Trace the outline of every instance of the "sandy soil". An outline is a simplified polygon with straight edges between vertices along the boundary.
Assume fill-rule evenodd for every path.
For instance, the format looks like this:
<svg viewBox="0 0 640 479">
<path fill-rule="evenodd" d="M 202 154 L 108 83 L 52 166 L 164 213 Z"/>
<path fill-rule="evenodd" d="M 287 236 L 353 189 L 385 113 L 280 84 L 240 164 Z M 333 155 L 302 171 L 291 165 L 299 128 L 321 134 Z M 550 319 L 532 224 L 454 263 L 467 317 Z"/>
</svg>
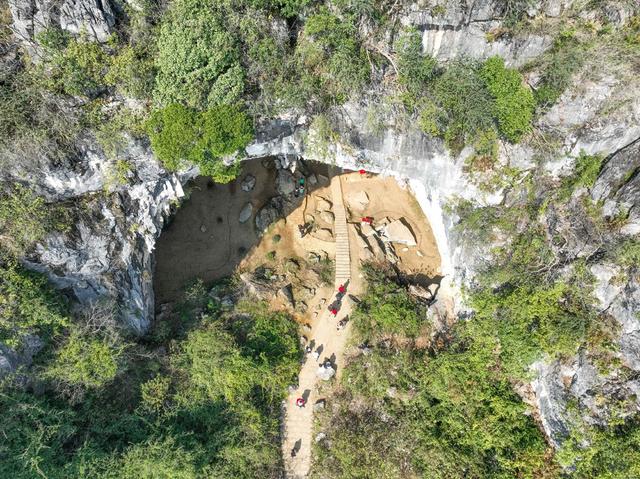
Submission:
<svg viewBox="0 0 640 479">
<path fill-rule="evenodd" d="M 375 225 L 386 217 L 393 219 L 404 218 L 416 238 L 417 246 L 407 247 L 400 245 L 395 245 L 395 249 L 400 261 L 398 267 L 403 273 L 416 279 L 420 276 L 426 277 L 422 281 L 429 283 L 431 278 L 436 278 L 441 274 L 440 267 L 440 258 L 437 248 L 436 241 L 428 221 L 416 200 L 409 190 L 408 186 L 400 185 L 395 178 L 372 175 L 362 175 L 355 172 L 342 175 L 342 187 L 348 214 L 348 221 L 353 224 L 359 224 L 362 217 L 372 217 Z M 369 203 L 363 208 L 358 208 L 356 202 L 350 201 L 359 191 L 363 191 L 368 195 Z"/>
</svg>

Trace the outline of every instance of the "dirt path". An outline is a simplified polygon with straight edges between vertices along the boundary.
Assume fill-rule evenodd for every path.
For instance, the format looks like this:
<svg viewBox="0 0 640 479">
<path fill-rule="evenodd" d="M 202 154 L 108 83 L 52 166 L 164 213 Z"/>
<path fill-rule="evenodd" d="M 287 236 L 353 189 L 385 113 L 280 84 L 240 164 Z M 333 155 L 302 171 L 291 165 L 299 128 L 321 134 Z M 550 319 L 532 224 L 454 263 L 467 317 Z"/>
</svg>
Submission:
<svg viewBox="0 0 640 479">
<path fill-rule="evenodd" d="M 319 367 L 326 359 L 330 359 L 337 371 L 341 373 L 342 361 L 349 330 L 349 324 L 339 332 L 336 327 L 338 321 L 351 314 L 351 303 L 345 298 L 336 319 L 325 307 L 310 335 L 310 340 L 314 345 L 314 350 L 321 349 L 317 360 L 312 354 L 307 355 L 299 376 L 298 388 L 290 392 L 286 404 L 284 426 L 283 454 L 287 479 L 302 479 L 308 475 L 311 465 L 311 446 L 313 439 L 313 407 L 320 398 L 315 387 L 319 379 L 316 374 Z M 335 275 L 335 293 L 342 284 L 347 286 L 349 292 L 353 292 L 354 288 L 351 283 L 351 252 L 340 176 L 334 176 L 331 183 L 332 208 L 335 218 L 334 226 L 336 246 Z M 306 406 L 301 408 L 296 406 L 296 399 L 300 397 L 306 398 Z M 337 299 L 334 293 L 329 304 Z M 290 453 L 295 449 L 295 457 Z"/>
</svg>

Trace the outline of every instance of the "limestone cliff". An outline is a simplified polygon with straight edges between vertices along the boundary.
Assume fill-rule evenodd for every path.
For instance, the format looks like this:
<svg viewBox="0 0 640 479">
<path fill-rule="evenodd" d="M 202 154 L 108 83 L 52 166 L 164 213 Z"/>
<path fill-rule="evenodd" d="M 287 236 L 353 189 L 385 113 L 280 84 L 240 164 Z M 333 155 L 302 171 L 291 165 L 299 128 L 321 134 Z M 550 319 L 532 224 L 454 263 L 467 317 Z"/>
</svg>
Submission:
<svg viewBox="0 0 640 479">
<path fill-rule="evenodd" d="M 179 176 L 164 171 L 143 142 L 132 140 L 124 156 L 132 168 L 123 185 L 112 185 L 108 176 L 114 162 L 105 155 L 89 133 L 78 142 L 78 155 L 63 164 L 54 164 L 44 159 L 31 171 L 3 170 L 2 181 L 26 182 L 51 201 L 73 201 L 76 220 L 71 231 L 51 235 L 24 260 L 26 265 L 46 273 L 58 287 L 71 290 L 81 305 L 106 297 L 115 298 L 121 308 L 123 321 L 139 333 L 144 333 L 153 317 L 153 290 L 152 285 L 153 249 L 172 204 L 183 196 L 182 184 L 198 172 L 192 171 Z M 464 170 L 468 149 L 453 157 L 440 140 L 426 136 L 416 128 L 397 125 L 391 111 L 382 120 L 383 128 L 368 126 L 367 114 L 379 97 L 373 96 L 337 107 L 328 113 L 339 140 L 323 141 L 305 116 L 295 114 L 261 123 L 256 141 L 246 149 L 248 157 L 278 156 L 307 158 L 392 175 L 409 181 L 434 229 L 443 263 L 446 287 L 440 293 L 454 295 L 460 285 L 471 282 L 477 269 L 490 258 L 490 245 L 467 244 L 451 227 L 458 219 L 443 208 L 452 197 L 464 197 L 478 204 L 497 204 L 513 200 L 513 193 L 500 189 L 484 193 Z M 566 174 L 580 151 L 608 158 L 590 195 L 604 202 L 603 214 L 612 216 L 624 211 L 628 220 L 614 235 L 637 235 L 640 231 L 640 181 L 637 173 L 640 152 L 640 82 L 637 73 L 604 69 L 594 72 L 584 67 L 554 107 L 542 115 L 534 126 L 537 134 L 520 145 L 500 145 L 499 163 L 532 172 L 540 165 L 558 178 Z M 602 394 L 627 398 L 635 410 L 640 409 L 640 321 L 636 314 L 640 307 L 640 283 L 633 276 L 620 283 L 618 266 L 594 260 L 590 267 L 597 281 L 595 296 L 600 305 L 619 325 L 619 357 L 635 376 L 623 378 L 617 370 L 601 375 L 584 352 L 561 364 L 541 361 L 531 366 L 535 376 L 524 395 L 535 408 L 549 440 L 557 446 L 571 426 L 566 404 L 577 399 L 590 422 L 605 422 L 609 413 L 596 398 Z M 553 28 L 524 33 L 506 31 L 504 2 L 466 0 L 441 9 L 413 4 L 403 6 L 397 16 L 400 24 L 421 30 L 424 50 L 443 62 L 462 56 L 481 58 L 500 54 L 512 65 L 522 66 L 550 48 L 553 43 Z M 84 30 L 99 41 L 105 41 L 115 25 L 114 8 L 107 1 L 81 0 L 50 3 L 34 0 L 10 0 L 16 36 L 27 44 L 45 27 L 53 25 L 74 33 Z M 568 258 L 578 258 L 597 247 L 599 239 L 580 233 L 581 224 L 573 224 L 571 216 L 550 214 L 544 226 L 551 231 L 572 231 L 575 240 L 556 253 Z M 577 2 L 533 1 L 527 14 L 550 25 L 571 12 Z M 622 24 L 633 11 L 629 5 L 612 2 L 603 11 L 613 25 Z M 540 158 L 540 141 L 555 138 L 553 154 Z M 463 313 L 466 306 L 456 299 L 456 312 Z M 535 87 L 536 69 L 528 75 Z M 1 353 L 10 362 L 12 352 Z"/>
</svg>

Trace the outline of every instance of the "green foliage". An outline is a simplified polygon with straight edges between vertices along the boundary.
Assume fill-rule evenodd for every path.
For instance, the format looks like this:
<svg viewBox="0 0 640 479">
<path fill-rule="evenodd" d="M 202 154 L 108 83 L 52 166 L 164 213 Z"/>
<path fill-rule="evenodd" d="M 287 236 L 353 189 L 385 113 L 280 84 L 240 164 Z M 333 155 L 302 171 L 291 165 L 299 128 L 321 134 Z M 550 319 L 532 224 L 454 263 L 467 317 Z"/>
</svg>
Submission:
<svg viewBox="0 0 640 479">
<path fill-rule="evenodd" d="M 466 142 L 474 139 L 476 135 L 493 127 L 493 102 L 490 94 L 487 90 L 477 65 L 460 62 L 455 62 L 436 80 L 433 91 L 435 103 L 442 109 L 441 132 L 448 146 L 454 151 L 460 151 Z"/>
<path fill-rule="evenodd" d="M 147 52 L 142 48 L 129 46 L 123 46 L 116 55 L 111 58 L 109 69 L 104 78 L 106 84 L 116 86 L 125 96 L 142 99 L 151 97 L 155 75 L 154 67 L 152 62 L 146 55 Z"/>
<path fill-rule="evenodd" d="M 47 367 L 46 376 L 51 379 L 72 386 L 87 388 L 97 388 L 103 386 L 115 378 L 118 371 L 118 364 L 124 349 L 119 345 L 113 345 L 103 338 L 91 338 L 74 330 L 57 352 L 55 360 Z"/>
<path fill-rule="evenodd" d="M 56 31 L 46 30 L 39 37 L 40 44 L 44 49 L 45 53 L 43 65 L 44 70 L 42 74 L 45 86 L 55 92 L 78 96 L 96 96 L 104 84 L 104 77 L 106 73 L 107 55 L 99 44 L 88 40 L 84 35 L 77 38 L 69 38 L 68 34 Z"/>
<path fill-rule="evenodd" d="M 379 339 L 391 335 L 396 335 L 413 337 L 417 336 L 425 320 L 425 312 L 407 292 L 405 288 L 395 282 L 383 272 L 370 266 L 365 269 L 368 285 L 367 293 L 353 317 L 354 322 L 357 326 L 357 332 L 366 338 Z"/>
<path fill-rule="evenodd" d="M 422 37 L 420 32 L 416 29 L 409 29 L 400 36 L 395 47 L 398 54 L 398 58 L 397 67 L 399 72 L 398 81 L 405 88 L 414 101 L 423 94 L 425 90 L 434 79 L 436 75 L 437 62 L 431 57 L 422 53 Z"/>
<path fill-rule="evenodd" d="M 175 103 L 179 103 L 194 109 L 203 110 L 218 105 L 235 103 L 244 91 L 244 72 L 239 60 L 240 55 L 236 39 L 225 26 L 222 20 L 209 3 L 204 0 L 180 0 L 173 3 L 160 28 L 156 64 L 158 70 L 154 95 L 156 105 L 165 107 Z"/>
<path fill-rule="evenodd" d="M 151 114 L 147 127 L 154 152 L 168 169 L 176 170 L 186 166 L 187 162 L 192 162 L 200 166 L 202 174 L 210 175 L 219 182 L 225 183 L 235 178 L 238 172 L 238 166 L 225 167 L 220 161 L 220 157 L 232 154 L 246 146 L 253 137 L 253 128 L 250 118 L 236 107 L 220 105 L 212 108 L 204 113 L 200 113 L 179 104 L 172 104 Z"/>
<path fill-rule="evenodd" d="M 623 479 L 635 477 L 640 477 L 640 423 L 636 420 L 630 420 L 616 427 L 606 429 L 595 427 L 589 427 L 584 431 L 575 430 L 572 434 L 564 443 L 558 454 L 559 460 L 564 466 L 575 468 L 571 477 L 578 479 Z"/>
<path fill-rule="evenodd" d="M 590 189 L 595 183 L 599 174 L 604 158 L 599 155 L 587 155 L 582 151 L 576 160 L 573 173 L 563 179 L 559 192 L 560 201 L 568 199 L 575 190 L 579 188 L 585 188 Z"/>
<path fill-rule="evenodd" d="M 55 407 L 43 399 L 27 393 L 18 393 L 6 394 L 0 390 L 0 409 L 4 412 L 0 417 L 0 434 L 3 438 L 0 450 L 0 477 L 20 479 L 32 479 L 36 477 L 51 477 L 54 470 L 60 467 L 64 460 L 64 445 L 76 431 L 72 423 L 74 418 L 73 412 Z"/>
<path fill-rule="evenodd" d="M 115 463 L 113 470 L 109 470 L 103 475 L 104 479 L 195 479 L 199 477 L 196 472 L 194 452 L 183 448 L 172 436 L 165 439 L 152 439 L 142 444 L 137 444 L 127 449 L 120 460 Z"/>
<path fill-rule="evenodd" d="M 4 251 L 14 256 L 21 256 L 35 243 L 44 239 L 45 235 L 54 230 L 63 230 L 66 226 L 66 220 L 63 209 L 57 206 L 47 205 L 42 197 L 36 196 L 33 192 L 17 184 L 13 189 L 0 196 L 0 245 Z"/>
<path fill-rule="evenodd" d="M 610 255 L 611 259 L 618 264 L 624 267 L 637 267 L 640 263 L 640 241 L 635 238 L 629 238 L 622 241 L 616 245 Z"/>
<path fill-rule="evenodd" d="M 195 149 L 199 138 L 199 122 L 198 114 L 193 110 L 180 104 L 172 104 L 160 110 L 153 111 L 148 121 L 147 127 L 153 151 L 162 162 L 167 169 L 175 171 L 184 166 L 186 161 L 196 161 Z"/>
<path fill-rule="evenodd" d="M 18 266 L 8 265 L 0 269 L 0 342 L 17 349 L 21 344 L 21 339 L 27 335 L 37 335 L 46 341 L 57 336 L 67 326 L 69 321 L 66 303 L 57 291 L 53 290 L 43 275 L 25 270 Z"/>
<path fill-rule="evenodd" d="M 542 63 L 543 73 L 541 81 L 534 93 L 537 104 L 546 109 L 555 103 L 570 84 L 573 74 L 581 67 L 584 62 L 585 48 L 575 37 L 575 31 L 568 30 L 561 33 L 554 43 L 553 47 L 550 51 L 543 59 Z"/>
<path fill-rule="evenodd" d="M 276 479 L 282 476 L 279 420 L 287 386 L 296 379 L 301 355 L 296 324 L 287 314 L 269 311 L 267 305 L 249 298 L 231 309 L 220 307 L 210 290 L 199 281 L 192 289 L 179 318 L 169 318 L 181 325 L 163 344 L 151 343 L 147 338 L 125 348 L 108 305 L 73 323 L 68 335 L 37 369 L 49 381 L 37 395 L 20 391 L 21 384 L 4 383 L 0 392 L 0 406 L 6 414 L 0 420 L 1 447 L 0 476 L 30 479 L 34 477 L 103 479 L 138 478 L 198 478 L 205 477 L 251 479 L 258 477 Z M 70 381 L 85 388 L 81 399 L 68 395 L 64 388 Z M 227 284 L 216 285 L 215 294 L 238 294 Z"/>
<path fill-rule="evenodd" d="M 303 89 L 309 88 L 324 101 L 342 103 L 352 96 L 362 92 L 369 80 L 369 66 L 362 48 L 359 42 L 356 28 L 353 17 L 339 18 L 323 6 L 307 19 L 295 52 L 298 72 L 303 76 L 300 80 L 300 84 L 309 83 Z"/>
<path fill-rule="evenodd" d="M 436 352 L 432 358 L 423 350 L 379 343 L 380 334 L 366 322 L 359 319 L 354 324 L 359 340 L 371 346 L 370 354 L 356 356 L 345 368 L 342 386 L 333 397 L 334 406 L 321 419 L 321 426 L 331 439 L 331 447 L 321 444 L 315 448 L 319 460 L 313 477 L 362 478 L 428 477 L 438 479 L 481 477 L 510 478 L 514 477 L 533 478 L 554 467 L 545 464 L 545 441 L 503 373 L 496 340 L 487 334 L 480 335 L 473 329 L 475 321 L 461 322 L 455 326 L 454 339 L 447 349 Z M 370 270 L 368 274 L 369 289 L 389 288 L 389 280 L 384 274 Z M 355 314 L 359 316 L 373 313 L 368 304 L 373 293 L 369 292 Z"/>
<path fill-rule="evenodd" d="M 488 59 L 482 67 L 481 74 L 487 85 L 488 89 L 495 101 L 495 112 L 500 133 L 513 143 L 517 142 L 524 134 L 531 130 L 531 125 L 535 103 L 533 96 L 530 90 L 523 85 L 522 77 L 517 70 L 505 67 L 503 58 L 495 56 Z"/>
</svg>

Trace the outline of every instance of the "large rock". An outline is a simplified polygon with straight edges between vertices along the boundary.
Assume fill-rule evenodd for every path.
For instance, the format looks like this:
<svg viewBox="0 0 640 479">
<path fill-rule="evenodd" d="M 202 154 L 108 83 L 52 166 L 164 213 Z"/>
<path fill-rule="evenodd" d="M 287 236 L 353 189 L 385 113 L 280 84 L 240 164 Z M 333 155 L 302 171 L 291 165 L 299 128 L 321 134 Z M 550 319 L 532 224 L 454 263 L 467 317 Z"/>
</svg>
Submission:
<svg viewBox="0 0 640 479">
<path fill-rule="evenodd" d="M 249 192 L 253 190 L 256 184 L 256 177 L 250 174 L 247 174 L 243 179 L 241 183 L 241 189 L 246 192 Z"/>
<path fill-rule="evenodd" d="M 416 240 L 414 235 L 403 219 L 392 221 L 392 222 L 385 226 L 382 232 L 382 236 L 385 241 L 403 244 L 407 246 L 417 246 Z"/>
<path fill-rule="evenodd" d="M 284 216 L 284 201 L 282 197 L 278 196 L 279 197 L 274 197 L 269 200 L 266 205 L 261 208 L 256 215 L 255 222 L 258 231 L 262 233 L 266 232 L 269 226 Z"/>
<path fill-rule="evenodd" d="M 317 377 L 325 381 L 329 381 L 331 378 L 335 376 L 336 372 L 334 368 L 330 366 L 329 367 L 321 366 L 317 369 L 316 373 Z"/>
<path fill-rule="evenodd" d="M 311 236 L 320 240 L 330 242 L 328 241 L 333 241 L 333 234 L 331 230 L 326 228 L 319 228 L 312 232 Z"/>
<path fill-rule="evenodd" d="M 43 0 L 8 0 L 13 20 L 13 28 L 18 39 L 28 44 L 32 44 L 35 40 L 36 36 L 47 28 L 56 27 L 76 35 L 83 32 L 91 39 L 101 42 L 106 42 L 114 30 L 115 22 L 115 16 L 111 3 L 107 0 L 64 0 L 54 3 Z"/>
<path fill-rule="evenodd" d="M 357 210 L 363 210 L 369 203 L 369 197 L 365 191 L 356 191 L 358 192 L 353 192 L 347 195 L 347 202 L 349 206 Z"/>
<path fill-rule="evenodd" d="M 247 203 L 242 209 L 239 214 L 239 218 L 238 219 L 240 223 L 244 223 L 251 219 L 253 212 L 253 207 L 251 203 Z"/>
<path fill-rule="evenodd" d="M 294 176 L 289 170 L 285 169 L 279 169 L 277 173 L 276 182 L 276 189 L 279 194 L 284 196 L 293 194 L 296 187 L 296 181 Z"/>
</svg>

